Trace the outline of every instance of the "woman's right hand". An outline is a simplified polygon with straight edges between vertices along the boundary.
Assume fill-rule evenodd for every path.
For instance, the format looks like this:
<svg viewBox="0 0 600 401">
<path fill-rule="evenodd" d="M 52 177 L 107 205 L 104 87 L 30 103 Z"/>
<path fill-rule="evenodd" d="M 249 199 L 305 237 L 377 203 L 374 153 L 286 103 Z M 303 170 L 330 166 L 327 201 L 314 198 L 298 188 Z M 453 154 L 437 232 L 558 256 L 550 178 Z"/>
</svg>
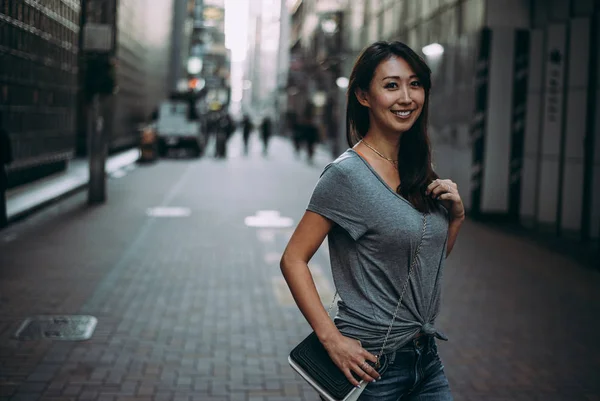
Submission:
<svg viewBox="0 0 600 401">
<path fill-rule="evenodd" d="M 364 349 L 359 341 L 340 334 L 333 339 L 322 343 L 333 362 L 337 365 L 351 383 L 355 386 L 359 386 L 359 382 L 354 377 L 351 372 L 355 373 L 361 378 L 367 382 L 372 382 L 381 378 L 377 370 L 366 362 L 369 361 L 376 365 L 377 357 Z"/>
</svg>

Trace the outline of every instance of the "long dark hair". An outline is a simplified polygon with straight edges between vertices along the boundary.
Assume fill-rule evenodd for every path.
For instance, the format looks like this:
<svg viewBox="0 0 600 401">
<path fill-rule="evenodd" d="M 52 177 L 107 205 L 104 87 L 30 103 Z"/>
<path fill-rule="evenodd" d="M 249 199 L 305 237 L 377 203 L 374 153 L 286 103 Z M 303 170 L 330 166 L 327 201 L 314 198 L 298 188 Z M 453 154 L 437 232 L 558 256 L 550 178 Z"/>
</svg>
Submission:
<svg viewBox="0 0 600 401">
<path fill-rule="evenodd" d="M 433 171 L 431 159 L 431 148 L 427 130 L 429 99 L 431 84 L 431 71 L 423 59 L 405 44 L 398 41 L 392 42 L 379 41 L 372 44 L 363 51 L 355 63 L 349 79 L 347 94 L 346 129 L 348 145 L 352 147 L 365 136 L 369 128 L 369 113 L 367 108 L 359 103 L 356 94 L 356 90 L 368 91 L 376 69 L 380 63 L 394 56 L 404 59 L 413 69 L 425 91 L 425 99 L 420 116 L 410 129 L 402 134 L 398 156 L 398 171 L 402 184 L 395 190 L 410 202 L 421 212 L 428 212 L 437 204 L 429 197 L 425 195 L 426 187 L 434 180 L 438 178 L 437 174 Z"/>
</svg>

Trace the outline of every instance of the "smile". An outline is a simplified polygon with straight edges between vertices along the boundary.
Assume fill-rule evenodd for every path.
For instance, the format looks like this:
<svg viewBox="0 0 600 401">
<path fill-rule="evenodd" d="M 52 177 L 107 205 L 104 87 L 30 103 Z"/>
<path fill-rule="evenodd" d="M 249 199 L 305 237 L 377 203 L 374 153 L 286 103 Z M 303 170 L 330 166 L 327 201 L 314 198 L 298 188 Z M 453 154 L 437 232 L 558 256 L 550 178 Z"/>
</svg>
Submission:
<svg viewBox="0 0 600 401">
<path fill-rule="evenodd" d="M 401 118 L 407 118 L 412 114 L 413 110 L 400 111 L 396 111 L 392 110 L 392 113 Z"/>
</svg>

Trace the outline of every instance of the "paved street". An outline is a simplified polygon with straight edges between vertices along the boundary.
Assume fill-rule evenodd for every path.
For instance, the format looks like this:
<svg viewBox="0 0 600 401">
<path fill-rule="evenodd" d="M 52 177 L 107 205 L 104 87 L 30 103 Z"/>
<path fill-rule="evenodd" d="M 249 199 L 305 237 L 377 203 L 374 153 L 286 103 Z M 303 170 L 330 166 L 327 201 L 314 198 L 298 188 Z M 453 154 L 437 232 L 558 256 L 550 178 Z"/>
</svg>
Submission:
<svg viewBox="0 0 600 401">
<path fill-rule="evenodd" d="M 318 400 L 315 394 L 286 364 L 290 349 L 309 332 L 309 327 L 293 303 L 279 272 L 278 260 L 292 228 L 259 228 L 245 226 L 264 210 L 276 224 L 288 217 L 298 222 L 326 159 L 322 154 L 313 167 L 295 157 L 290 143 L 275 137 L 270 155 L 263 159 L 256 136 L 249 157 L 242 156 L 240 134 L 230 141 L 230 159 L 162 160 L 157 164 L 141 165 L 108 180 L 108 203 L 91 209 L 85 206 L 85 193 L 78 194 L 0 233 L 0 400 L 155 401 L 237 401 Z M 440 342 L 440 350 L 456 400 L 567 400 L 600 400 L 600 347 L 596 337 L 600 331 L 600 275 L 544 248 L 476 223 L 467 222 L 446 267 L 442 313 L 436 325 L 450 337 L 449 343 Z M 47 314 L 84 314 L 98 317 L 98 325 L 91 340 L 80 342 L 50 341 L 20 341 L 10 338 L 26 317 Z M 326 250 L 323 246 L 310 264 L 325 303 L 333 296 Z"/>
</svg>

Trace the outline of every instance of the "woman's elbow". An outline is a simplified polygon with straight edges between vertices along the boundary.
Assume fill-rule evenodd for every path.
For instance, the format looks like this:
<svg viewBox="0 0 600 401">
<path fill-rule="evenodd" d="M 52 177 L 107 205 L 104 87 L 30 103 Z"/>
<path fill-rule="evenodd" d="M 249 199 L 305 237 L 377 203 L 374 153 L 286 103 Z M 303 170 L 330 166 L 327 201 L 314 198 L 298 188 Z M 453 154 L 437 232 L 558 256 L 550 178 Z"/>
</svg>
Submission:
<svg viewBox="0 0 600 401">
<path fill-rule="evenodd" d="M 298 265 L 303 263 L 302 259 L 295 256 L 291 253 L 287 251 L 285 251 L 282 256 L 280 260 L 280 269 L 284 276 L 285 276 L 295 268 L 293 267 Z"/>
<path fill-rule="evenodd" d="M 290 262 L 290 256 L 288 252 L 287 251 L 283 253 L 279 263 L 280 269 L 284 275 L 289 268 Z"/>
</svg>

